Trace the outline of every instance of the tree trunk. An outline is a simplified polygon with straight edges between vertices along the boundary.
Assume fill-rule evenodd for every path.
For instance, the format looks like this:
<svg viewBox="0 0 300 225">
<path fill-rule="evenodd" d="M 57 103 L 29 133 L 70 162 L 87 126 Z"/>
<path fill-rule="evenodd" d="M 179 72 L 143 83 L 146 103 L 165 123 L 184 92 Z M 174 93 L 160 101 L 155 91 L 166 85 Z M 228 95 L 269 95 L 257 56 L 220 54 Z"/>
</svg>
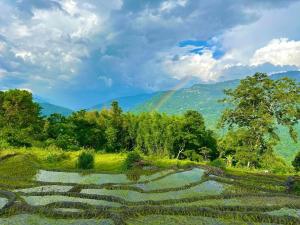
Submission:
<svg viewBox="0 0 300 225">
<path fill-rule="evenodd" d="M 180 149 L 177 155 L 176 159 L 179 159 L 180 154 L 184 151 L 185 144 L 183 144 Z"/>
</svg>

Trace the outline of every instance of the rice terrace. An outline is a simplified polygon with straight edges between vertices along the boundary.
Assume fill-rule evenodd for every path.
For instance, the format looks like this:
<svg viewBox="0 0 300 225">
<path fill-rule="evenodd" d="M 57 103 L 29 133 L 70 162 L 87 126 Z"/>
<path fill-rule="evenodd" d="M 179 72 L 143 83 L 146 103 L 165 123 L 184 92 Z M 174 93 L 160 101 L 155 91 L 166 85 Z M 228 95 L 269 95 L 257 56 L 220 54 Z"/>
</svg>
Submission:
<svg viewBox="0 0 300 225">
<path fill-rule="evenodd" d="M 84 174 L 76 172 L 52 170 L 34 170 L 25 161 L 31 160 L 22 150 L 21 153 L 1 156 L 1 161 L 7 161 L 5 165 L 10 166 L 19 161 L 24 161 L 23 167 L 19 169 L 23 177 L 18 176 L 18 173 L 12 170 L 5 177 L 1 173 L 1 215 L 0 224 L 151 224 L 285 224 L 300 224 L 300 199 L 299 192 L 287 191 L 286 177 L 253 173 L 226 172 L 215 167 L 193 164 L 174 165 L 167 169 L 159 169 L 155 166 L 146 166 L 142 169 L 126 173 L 92 173 Z"/>
<path fill-rule="evenodd" d="M 0 0 L 0 225 L 300 225 L 300 0 L 81 0 Z"/>
</svg>

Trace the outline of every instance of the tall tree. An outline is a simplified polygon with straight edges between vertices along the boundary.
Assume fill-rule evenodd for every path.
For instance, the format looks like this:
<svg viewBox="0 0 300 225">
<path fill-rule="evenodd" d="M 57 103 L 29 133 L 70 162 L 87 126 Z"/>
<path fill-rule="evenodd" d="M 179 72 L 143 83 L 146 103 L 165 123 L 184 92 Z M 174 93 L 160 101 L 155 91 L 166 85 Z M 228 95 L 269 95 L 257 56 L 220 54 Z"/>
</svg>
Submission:
<svg viewBox="0 0 300 225">
<path fill-rule="evenodd" d="M 241 80 L 240 85 L 235 89 L 225 90 L 226 98 L 221 100 L 230 106 L 223 112 L 220 123 L 221 127 L 229 129 L 231 131 L 243 128 L 243 139 L 239 143 L 239 149 L 245 149 L 239 152 L 245 161 L 247 161 L 247 166 L 256 166 L 261 155 L 268 153 L 272 153 L 274 145 L 279 142 L 278 129 L 278 125 L 280 125 L 288 127 L 290 135 L 297 142 L 297 134 L 293 127 L 298 123 L 300 116 L 300 110 L 299 106 L 300 100 L 300 85 L 293 80 L 286 78 L 275 80 L 270 79 L 267 74 L 261 73 L 257 73 L 253 76 Z"/>
<path fill-rule="evenodd" d="M 108 112 L 106 123 L 106 128 L 105 132 L 106 138 L 106 149 L 111 152 L 117 152 L 121 150 L 123 148 L 124 144 L 124 138 L 125 140 L 123 129 L 123 115 L 122 110 L 119 106 L 117 101 L 113 101 L 111 104 L 111 108 Z"/>
<path fill-rule="evenodd" d="M 29 91 L 21 90 L 14 89 L 0 93 L 0 118 L 1 136 L 7 140 L 10 144 L 20 146 L 30 146 L 33 139 L 38 139 L 42 137 L 43 120 L 40 114 L 40 107 L 38 104 L 33 102 L 32 95 Z"/>
<path fill-rule="evenodd" d="M 213 136 L 213 132 L 206 129 L 204 119 L 202 115 L 198 111 L 188 110 L 184 115 L 182 119 L 181 127 L 179 131 L 178 138 L 176 142 L 177 155 L 176 158 L 180 158 L 185 151 L 193 151 L 197 154 L 202 156 L 205 159 L 215 159 L 218 155 L 217 149 L 216 140 Z"/>
</svg>

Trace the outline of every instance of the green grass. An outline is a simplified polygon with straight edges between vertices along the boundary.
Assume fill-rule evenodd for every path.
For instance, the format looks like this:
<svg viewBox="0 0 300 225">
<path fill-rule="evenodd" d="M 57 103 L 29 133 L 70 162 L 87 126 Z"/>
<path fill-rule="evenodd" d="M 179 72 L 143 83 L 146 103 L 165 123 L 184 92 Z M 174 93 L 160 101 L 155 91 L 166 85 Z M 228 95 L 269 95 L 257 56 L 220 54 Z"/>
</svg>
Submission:
<svg viewBox="0 0 300 225">
<path fill-rule="evenodd" d="M 34 158 L 30 155 L 25 155 L 21 154 L 7 159 L 0 162 L 0 187 L 3 183 L 5 188 L 6 185 L 14 186 L 23 185 L 28 185 L 32 182 L 30 182 L 37 172 L 37 164 Z"/>
</svg>

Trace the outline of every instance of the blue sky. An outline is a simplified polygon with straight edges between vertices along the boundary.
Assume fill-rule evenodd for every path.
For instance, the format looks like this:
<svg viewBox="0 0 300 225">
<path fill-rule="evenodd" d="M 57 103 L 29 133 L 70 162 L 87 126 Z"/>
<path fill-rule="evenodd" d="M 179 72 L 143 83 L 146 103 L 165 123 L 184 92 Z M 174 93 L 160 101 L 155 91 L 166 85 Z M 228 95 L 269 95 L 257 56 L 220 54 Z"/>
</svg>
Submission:
<svg viewBox="0 0 300 225">
<path fill-rule="evenodd" d="M 0 0 L 0 89 L 18 88 L 27 89 L 53 103 L 66 106 L 74 109 L 85 108 L 115 97 L 164 90 L 174 87 L 188 76 L 192 82 L 213 82 L 244 77 L 257 71 L 270 72 L 300 69 L 300 22 L 299 17 L 300 1 L 292 0 L 141 0 L 89 0 L 85 1 L 75 0 Z"/>
</svg>

